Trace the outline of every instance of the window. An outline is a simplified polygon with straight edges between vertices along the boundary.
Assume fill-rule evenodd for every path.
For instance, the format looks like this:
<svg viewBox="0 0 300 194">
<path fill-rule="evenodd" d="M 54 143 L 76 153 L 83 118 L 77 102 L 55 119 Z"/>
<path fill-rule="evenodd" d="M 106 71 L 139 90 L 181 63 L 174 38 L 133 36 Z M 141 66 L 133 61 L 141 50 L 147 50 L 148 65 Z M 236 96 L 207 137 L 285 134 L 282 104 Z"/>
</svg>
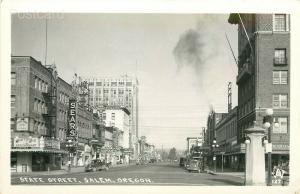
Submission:
<svg viewBox="0 0 300 194">
<path fill-rule="evenodd" d="M 277 65 L 286 65 L 287 63 L 286 53 L 286 49 L 275 49 L 274 56 L 274 64 Z"/>
<path fill-rule="evenodd" d="M 16 96 L 15 95 L 11 95 L 11 108 L 15 108 L 16 98 Z"/>
<path fill-rule="evenodd" d="M 96 94 L 100 95 L 101 93 L 101 89 L 96 89 Z"/>
<path fill-rule="evenodd" d="M 38 84 L 38 88 L 41 92 L 42 86 L 42 82 L 39 78 Z"/>
<path fill-rule="evenodd" d="M 273 71 L 273 84 L 287 84 L 287 71 Z"/>
<path fill-rule="evenodd" d="M 15 72 L 11 72 L 11 85 L 15 85 L 16 83 L 16 73 Z"/>
<path fill-rule="evenodd" d="M 102 82 L 96 82 L 96 86 L 102 86 Z"/>
<path fill-rule="evenodd" d="M 117 82 L 111 82 L 111 86 L 117 86 Z"/>
<path fill-rule="evenodd" d="M 34 99 L 34 111 L 37 111 L 37 101 L 38 100 Z"/>
<path fill-rule="evenodd" d="M 123 89 L 119 89 L 118 92 L 119 95 L 123 95 L 124 94 L 124 90 Z"/>
<path fill-rule="evenodd" d="M 288 106 L 287 98 L 287 94 L 274 94 L 273 97 L 273 108 L 287 108 Z"/>
<path fill-rule="evenodd" d="M 88 85 L 90 86 L 94 86 L 94 82 L 89 82 Z"/>
<path fill-rule="evenodd" d="M 274 31 L 286 31 L 287 29 L 287 15 L 285 14 L 275 14 L 274 19 Z"/>
<path fill-rule="evenodd" d="M 126 82 L 126 86 L 132 86 L 132 82 Z"/>
<path fill-rule="evenodd" d="M 15 118 L 11 118 L 10 122 L 11 120 L 11 130 L 12 130 L 16 129 L 16 125 Z"/>
<path fill-rule="evenodd" d="M 42 112 L 41 111 L 41 103 L 42 102 L 38 101 L 37 110 L 38 113 Z"/>
<path fill-rule="evenodd" d="M 111 120 L 115 120 L 115 113 L 112 113 L 111 116 Z"/>
<path fill-rule="evenodd" d="M 103 113 L 103 120 L 106 120 L 106 113 Z"/>
<path fill-rule="evenodd" d="M 274 118 L 273 124 L 274 123 L 278 123 L 279 125 L 279 127 L 275 127 L 274 125 L 273 129 L 273 133 L 288 133 L 288 118 L 286 117 L 277 117 L 279 118 Z"/>
<path fill-rule="evenodd" d="M 48 85 L 49 84 L 45 83 L 45 91 L 47 94 L 48 90 Z"/>
<path fill-rule="evenodd" d="M 35 78 L 35 89 L 38 89 L 38 79 L 36 75 Z"/>
</svg>

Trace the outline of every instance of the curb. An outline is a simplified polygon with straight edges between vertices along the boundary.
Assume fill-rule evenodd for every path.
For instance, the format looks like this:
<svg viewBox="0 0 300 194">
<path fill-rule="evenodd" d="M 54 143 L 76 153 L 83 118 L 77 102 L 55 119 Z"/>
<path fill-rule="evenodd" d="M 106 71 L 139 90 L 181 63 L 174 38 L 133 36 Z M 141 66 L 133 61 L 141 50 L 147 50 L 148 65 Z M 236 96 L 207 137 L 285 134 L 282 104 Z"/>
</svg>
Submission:
<svg viewBox="0 0 300 194">
<path fill-rule="evenodd" d="M 212 171 L 208 171 L 207 173 L 213 175 L 218 175 L 216 173 Z"/>
</svg>

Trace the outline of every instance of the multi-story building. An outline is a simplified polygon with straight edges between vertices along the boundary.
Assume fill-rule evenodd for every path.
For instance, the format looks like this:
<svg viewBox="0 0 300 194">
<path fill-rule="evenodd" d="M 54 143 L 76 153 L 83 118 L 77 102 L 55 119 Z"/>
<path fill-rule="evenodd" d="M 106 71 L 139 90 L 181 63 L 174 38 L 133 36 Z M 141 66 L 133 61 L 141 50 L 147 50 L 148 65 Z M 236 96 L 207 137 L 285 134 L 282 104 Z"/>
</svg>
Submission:
<svg viewBox="0 0 300 194">
<path fill-rule="evenodd" d="M 11 107 L 11 165 L 12 171 L 20 172 L 41 171 L 46 170 L 61 169 L 63 162 L 65 165 L 68 158 L 68 150 L 66 146 L 68 126 L 69 99 L 77 99 L 76 118 L 76 129 L 78 132 L 78 144 L 74 145 L 74 151 L 72 160 L 74 165 L 81 165 L 94 154 L 91 145 L 95 139 L 93 135 L 93 125 L 94 119 L 91 109 L 77 100 L 79 94 L 73 87 L 58 76 L 55 65 L 50 65 L 44 66 L 40 62 L 29 56 L 13 56 L 11 59 Z"/>
<path fill-rule="evenodd" d="M 101 148 L 104 147 L 105 141 L 105 126 L 101 118 L 101 115 L 99 111 L 97 110 L 93 110 L 93 118 L 92 135 L 92 139 L 90 140 L 90 144 L 92 148 L 92 157 L 93 159 L 100 158 L 101 152 Z"/>
<path fill-rule="evenodd" d="M 206 163 L 210 166 L 212 166 L 213 158 L 213 147 L 212 149 L 213 140 L 216 139 L 216 125 L 221 121 L 223 117 L 225 117 L 227 113 L 217 113 L 213 110 L 211 110 L 208 116 L 206 129 L 203 146 L 205 152 L 205 156 L 204 160 L 208 162 Z"/>
<path fill-rule="evenodd" d="M 121 136 L 119 138 L 119 146 L 124 147 L 122 148 L 129 149 L 130 147 L 130 143 L 129 128 L 130 130 L 129 122 L 130 112 L 126 109 L 128 108 L 124 108 L 116 106 L 110 106 L 112 107 L 107 107 L 105 111 L 103 113 L 103 120 L 105 124 L 106 127 L 115 127 L 121 132 Z"/>
<path fill-rule="evenodd" d="M 57 105 L 57 82 L 56 84 L 57 74 L 55 69 L 51 67 L 47 68 L 30 56 L 13 56 L 11 59 L 11 136 L 12 140 L 11 145 L 11 165 L 12 171 L 21 172 L 26 172 L 53 169 L 59 169 L 61 166 L 61 154 L 67 153 L 63 150 L 60 150 L 60 143 L 57 138 L 56 124 L 57 120 L 57 113 L 56 109 Z"/>
<path fill-rule="evenodd" d="M 244 163 L 245 145 L 244 143 L 238 144 L 237 141 L 237 107 L 232 108 L 227 115 L 222 118 L 222 120 L 216 124 L 216 139 L 217 143 L 219 146 L 219 151 L 217 154 L 217 164 L 220 168 L 221 167 L 223 162 L 223 168 L 229 168 L 237 170 L 243 170 L 244 168 Z"/>
<path fill-rule="evenodd" d="M 207 126 L 206 128 L 204 144 L 209 147 L 212 145 L 213 141 L 216 137 L 216 127 L 217 123 L 221 121 L 224 116 L 226 116 L 227 113 L 217 113 L 213 110 L 211 110 L 208 116 L 207 122 Z"/>
<path fill-rule="evenodd" d="M 89 89 L 90 93 L 89 100 L 90 104 L 95 107 L 110 106 L 122 106 L 127 108 L 130 112 L 129 121 L 130 128 L 129 131 L 131 147 L 134 149 L 135 157 L 137 156 L 139 131 L 138 128 L 138 83 L 137 79 L 126 75 L 116 78 L 107 78 L 95 77 L 83 78 L 83 80 L 87 81 L 89 85 Z"/>
<path fill-rule="evenodd" d="M 86 161 L 91 159 L 92 155 L 92 150 L 90 146 L 90 142 L 93 138 L 93 112 L 86 107 L 79 104 L 78 103 L 77 110 L 77 121 L 78 143 L 76 149 L 76 154 L 74 158 L 74 161 L 75 165 L 83 166 Z"/>
<path fill-rule="evenodd" d="M 238 24 L 238 73 L 236 81 L 238 88 L 238 100 L 237 123 L 238 135 L 237 140 L 238 144 L 243 143 L 245 135 L 244 134 L 245 129 L 253 126 L 254 122 L 258 125 L 262 125 L 266 108 L 273 108 L 274 112 L 273 117 L 275 122 L 279 123 L 279 128 L 273 127 L 271 136 L 273 149 L 272 154 L 272 161 L 273 165 L 280 163 L 288 163 L 289 159 L 289 137 L 290 131 L 289 127 L 290 115 L 290 111 L 289 107 L 290 103 L 290 45 L 290 16 L 287 14 L 239 14 L 231 14 L 228 21 L 233 24 Z"/>
<path fill-rule="evenodd" d="M 116 129 L 114 133 L 117 139 L 117 144 L 116 142 L 115 147 L 117 147 L 121 148 L 122 152 L 122 157 L 125 162 L 128 163 L 129 161 L 130 156 L 131 156 L 131 160 L 133 160 L 133 148 L 131 144 L 130 143 L 130 128 L 129 121 L 130 113 L 127 108 L 123 107 L 115 106 L 108 106 L 110 107 L 106 107 L 106 108 L 102 115 L 106 127 L 115 127 Z"/>
<path fill-rule="evenodd" d="M 62 142 L 66 141 L 66 132 L 68 129 L 68 119 L 69 103 L 69 99 L 71 98 L 75 98 L 75 93 L 74 93 L 71 85 L 62 79 L 63 78 L 58 77 L 57 82 L 57 106 L 56 111 L 57 109 L 56 137 L 58 137 Z"/>
</svg>

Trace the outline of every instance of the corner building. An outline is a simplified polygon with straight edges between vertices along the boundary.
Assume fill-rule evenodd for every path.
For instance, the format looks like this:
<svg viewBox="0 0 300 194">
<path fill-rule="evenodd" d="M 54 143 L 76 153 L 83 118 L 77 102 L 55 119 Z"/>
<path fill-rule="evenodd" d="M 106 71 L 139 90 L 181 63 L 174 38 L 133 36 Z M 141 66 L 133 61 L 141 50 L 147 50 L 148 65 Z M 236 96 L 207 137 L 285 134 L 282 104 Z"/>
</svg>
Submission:
<svg viewBox="0 0 300 194">
<path fill-rule="evenodd" d="M 62 154 L 66 153 L 65 151 L 60 149 L 60 142 L 56 137 L 56 114 L 57 100 L 56 95 L 57 87 L 56 83 L 57 75 L 56 70 L 50 67 L 43 66 L 40 62 L 29 56 L 12 56 L 11 59 L 11 172 L 25 172 L 49 170 L 60 169 L 62 161 Z"/>
<path fill-rule="evenodd" d="M 287 14 L 240 14 L 242 22 L 237 14 L 231 14 L 228 21 L 229 23 L 238 25 L 238 74 L 236 80 L 238 87 L 238 95 L 237 130 L 238 135 L 237 140 L 239 144 L 244 143 L 244 130 L 254 125 L 254 121 L 258 125 L 263 125 L 263 119 L 266 108 L 272 108 L 274 111 L 273 117 L 275 122 L 280 123 L 278 128 L 273 127 L 271 136 L 272 138 L 272 166 L 280 164 L 283 165 L 288 165 L 289 161 L 290 121 L 290 47 L 290 16 Z M 248 34 L 243 29 L 242 21 Z M 250 42 L 249 42 L 247 36 L 248 35 Z"/>
</svg>

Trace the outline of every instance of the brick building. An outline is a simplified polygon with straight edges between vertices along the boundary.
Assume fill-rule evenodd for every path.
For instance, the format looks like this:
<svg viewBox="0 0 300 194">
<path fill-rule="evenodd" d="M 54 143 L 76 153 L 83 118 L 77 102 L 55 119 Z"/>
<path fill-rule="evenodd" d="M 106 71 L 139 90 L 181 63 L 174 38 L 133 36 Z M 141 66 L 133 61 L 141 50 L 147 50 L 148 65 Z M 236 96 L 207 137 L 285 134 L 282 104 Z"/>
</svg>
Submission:
<svg viewBox="0 0 300 194">
<path fill-rule="evenodd" d="M 68 150 L 66 146 L 68 125 L 69 99 L 77 99 L 76 118 L 76 125 L 78 133 L 78 144 L 75 145 L 75 152 L 72 156 L 73 165 L 83 165 L 85 161 L 95 155 L 97 145 L 93 150 L 91 145 L 102 140 L 100 136 L 96 135 L 96 130 L 100 131 L 99 126 L 92 125 L 98 120 L 95 120 L 92 110 L 85 104 L 81 104 L 78 98 L 79 95 L 78 90 L 58 76 L 55 65 L 50 65 L 44 66 L 40 62 L 29 56 L 12 56 L 11 61 L 11 170 L 17 172 L 23 172 L 38 171 L 60 169 L 62 165 L 67 163 L 68 157 Z"/>
<path fill-rule="evenodd" d="M 219 153 L 217 153 L 217 167 L 221 167 L 223 161 L 223 167 L 225 168 L 229 168 L 237 170 L 243 170 L 244 168 L 243 163 L 244 165 L 244 162 L 245 144 L 238 144 L 237 141 L 237 107 L 235 107 L 232 109 L 223 117 L 221 121 L 217 123 L 215 128 L 216 132 L 216 140 L 219 146 Z"/>
<path fill-rule="evenodd" d="M 56 95 L 57 87 L 56 83 L 57 75 L 56 70 L 51 67 L 47 68 L 30 56 L 13 56 L 11 59 L 11 138 L 11 170 L 17 172 L 26 172 L 53 169 L 59 169 L 61 166 L 61 154 L 67 153 L 63 150 L 60 150 L 60 143 L 56 135 L 56 112 L 57 100 Z"/>
<path fill-rule="evenodd" d="M 279 123 L 279 128 L 273 127 L 272 134 L 272 141 L 273 145 L 272 160 L 273 166 L 282 163 L 288 163 L 289 159 L 289 138 L 290 130 L 289 125 L 290 111 L 289 107 L 290 89 L 290 35 L 290 24 L 289 15 L 285 14 L 240 14 L 242 21 L 240 19 L 238 14 L 231 14 L 228 21 L 230 23 L 238 25 L 238 73 L 236 81 L 238 88 L 238 103 L 237 120 L 238 136 L 237 140 L 238 144 L 244 143 L 244 130 L 254 125 L 254 122 L 261 126 L 263 122 L 263 117 L 267 108 L 273 108 L 274 112 L 274 122 Z M 244 31 L 242 23 L 243 21 L 247 35 Z"/>
</svg>

